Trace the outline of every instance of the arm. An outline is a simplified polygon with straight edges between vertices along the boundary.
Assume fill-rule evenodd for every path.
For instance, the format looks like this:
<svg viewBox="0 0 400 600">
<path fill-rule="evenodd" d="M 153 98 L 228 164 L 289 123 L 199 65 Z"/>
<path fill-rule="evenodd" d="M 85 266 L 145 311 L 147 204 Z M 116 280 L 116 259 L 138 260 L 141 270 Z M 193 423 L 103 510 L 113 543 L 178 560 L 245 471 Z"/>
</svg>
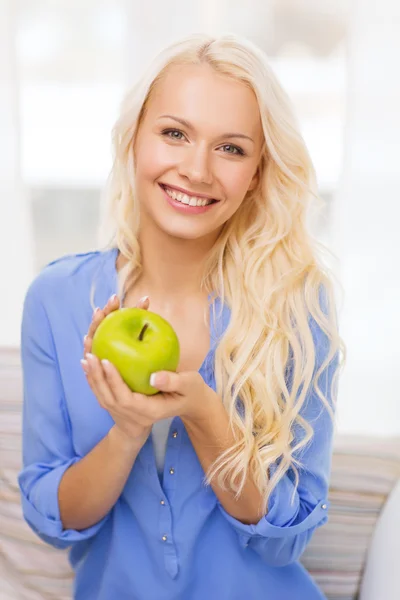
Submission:
<svg viewBox="0 0 400 600">
<path fill-rule="evenodd" d="M 205 473 L 218 457 L 235 443 L 234 437 L 229 424 L 229 416 L 221 401 L 212 405 L 206 420 L 194 421 L 182 418 L 192 444 Z M 252 479 L 248 477 L 240 497 L 236 499 L 233 491 L 222 489 L 214 478 L 210 484 L 222 506 L 228 513 L 244 523 L 257 523 L 262 516 L 260 509 L 262 502 L 261 496 Z"/>
<path fill-rule="evenodd" d="M 58 496 L 61 521 L 64 529 L 71 529 L 82 530 L 94 525 L 106 516 L 118 499 L 123 489 L 136 458 L 145 440 L 141 441 L 131 440 L 117 429 L 115 424 L 106 436 L 83 458 L 66 470 L 59 485 Z"/>
<path fill-rule="evenodd" d="M 333 426 L 332 421 L 325 407 L 311 388 L 301 410 L 301 415 L 314 427 L 314 436 L 307 446 L 302 448 L 300 459 L 305 468 L 299 470 L 299 482 L 293 504 L 291 498 L 295 485 L 294 478 L 291 472 L 287 472 L 274 489 L 269 500 L 267 514 L 263 515 L 254 525 L 235 518 L 239 515 L 231 510 L 232 505 L 227 503 L 219 495 L 218 507 L 223 515 L 236 531 L 243 549 L 249 547 L 258 553 L 266 563 L 272 566 L 284 566 L 298 560 L 308 544 L 315 529 L 326 523 L 329 505 L 328 496 L 332 452 Z M 321 366 L 327 355 L 329 347 L 328 340 L 313 318 L 310 323 L 316 350 L 316 361 L 314 372 Z M 333 408 L 330 392 L 331 381 L 339 362 L 337 354 L 319 378 L 319 386 Z M 292 445 L 297 444 L 304 435 L 303 430 L 299 427 Z M 276 463 L 271 470 L 271 478 L 277 467 Z"/>
<path fill-rule="evenodd" d="M 76 455 L 72 442 L 70 427 L 51 330 L 44 307 L 40 299 L 46 292 L 46 280 L 41 275 L 32 283 L 25 298 L 21 331 L 21 354 L 24 387 L 23 424 L 23 467 L 18 478 L 21 494 L 23 514 L 28 524 L 44 541 L 57 547 L 62 548 L 95 535 L 105 522 L 109 511 L 123 486 L 140 448 L 129 447 L 112 431 L 84 458 Z M 112 454 L 107 454 L 107 460 L 103 460 L 105 452 Z"/>
</svg>

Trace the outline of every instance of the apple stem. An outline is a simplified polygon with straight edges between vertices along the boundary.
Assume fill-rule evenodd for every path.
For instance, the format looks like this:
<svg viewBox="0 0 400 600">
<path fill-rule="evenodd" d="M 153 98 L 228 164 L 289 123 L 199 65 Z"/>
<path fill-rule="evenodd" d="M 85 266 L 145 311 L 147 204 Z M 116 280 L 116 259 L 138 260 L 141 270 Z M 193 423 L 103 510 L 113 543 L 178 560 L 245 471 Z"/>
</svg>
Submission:
<svg viewBox="0 0 400 600">
<path fill-rule="evenodd" d="M 145 332 L 148 327 L 148 323 L 146 323 L 143 327 L 139 335 L 139 338 L 137 338 L 141 341 L 143 340 L 143 336 Z"/>
</svg>

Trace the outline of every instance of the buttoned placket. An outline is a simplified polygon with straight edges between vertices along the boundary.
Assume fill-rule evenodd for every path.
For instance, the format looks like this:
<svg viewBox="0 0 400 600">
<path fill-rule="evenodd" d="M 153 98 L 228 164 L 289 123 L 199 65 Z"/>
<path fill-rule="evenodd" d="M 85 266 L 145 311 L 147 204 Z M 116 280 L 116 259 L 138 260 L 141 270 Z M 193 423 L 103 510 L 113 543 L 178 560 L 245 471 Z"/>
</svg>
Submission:
<svg viewBox="0 0 400 600">
<path fill-rule="evenodd" d="M 162 534 L 161 540 L 164 545 L 164 559 L 167 572 L 173 577 L 177 576 L 179 565 L 178 566 L 177 550 L 173 537 L 171 508 L 169 504 L 168 499 L 172 500 L 177 484 L 177 472 L 178 459 L 182 437 L 180 429 L 184 425 L 179 423 L 179 419 L 176 418 L 172 421 L 167 442 L 163 478 L 163 486 L 160 482 L 160 489 L 166 493 L 160 498 L 160 531 Z"/>
<path fill-rule="evenodd" d="M 139 454 L 140 461 L 150 477 L 149 482 L 154 492 L 159 495 L 159 539 L 164 549 L 164 560 L 166 570 L 173 579 L 177 576 L 179 567 L 177 550 L 172 531 L 172 515 L 170 503 L 173 501 L 174 493 L 177 488 L 179 472 L 179 456 L 183 439 L 187 434 L 182 421 L 179 417 L 174 417 L 171 424 L 166 447 L 162 486 L 158 475 L 152 438 L 152 433 L 147 439 Z M 216 347 L 219 334 L 215 331 L 211 317 L 212 311 L 210 307 L 210 349 L 199 371 L 202 375 L 208 373 L 209 385 L 213 385 L 214 375 L 210 368 L 212 357 Z M 219 303 L 218 297 L 215 303 Z"/>
<path fill-rule="evenodd" d="M 140 454 L 140 458 L 143 465 L 150 477 L 151 485 L 159 497 L 159 509 L 158 528 L 160 544 L 163 544 L 164 559 L 165 567 L 171 578 L 175 578 L 178 573 L 178 556 L 172 528 L 172 511 L 170 503 L 173 498 L 177 483 L 177 470 L 178 460 L 183 434 L 183 424 L 179 417 L 175 417 L 171 424 L 167 442 L 163 479 L 163 484 L 161 484 L 157 471 L 151 435 L 147 440 Z"/>
</svg>

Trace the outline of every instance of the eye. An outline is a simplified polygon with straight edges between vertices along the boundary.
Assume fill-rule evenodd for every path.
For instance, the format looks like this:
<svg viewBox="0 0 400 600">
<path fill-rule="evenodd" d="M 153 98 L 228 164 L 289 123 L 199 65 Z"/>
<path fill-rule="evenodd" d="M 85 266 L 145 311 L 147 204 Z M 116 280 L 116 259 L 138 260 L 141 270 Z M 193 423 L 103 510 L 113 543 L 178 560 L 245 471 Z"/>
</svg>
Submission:
<svg viewBox="0 0 400 600">
<path fill-rule="evenodd" d="M 173 140 L 179 141 L 183 138 L 178 136 L 184 136 L 183 132 L 177 129 L 168 129 L 163 131 L 162 131 L 161 135 L 168 137 Z M 233 153 L 232 151 L 225 152 L 225 153 L 234 155 L 245 156 L 245 152 L 239 147 L 231 144 L 227 144 L 221 147 L 224 148 L 229 148 L 233 149 Z M 177 135 L 169 135 L 171 134 L 179 134 Z"/>
<path fill-rule="evenodd" d="M 244 151 L 239 147 L 231 144 L 226 144 L 228 145 L 224 145 L 223 148 L 231 148 L 237 151 L 236 152 L 226 152 L 229 154 L 235 154 L 243 156 L 245 155 Z"/>
<path fill-rule="evenodd" d="M 162 131 L 162 135 L 166 137 L 170 137 L 170 139 L 176 140 L 180 141 L 182 138 L 175 136 L 171 136 L 168 134 L 172 133 L 176 133 L 179 135 L 184 135 L 180 130 L 174 129 L 170 129 Z"/>
</svg>

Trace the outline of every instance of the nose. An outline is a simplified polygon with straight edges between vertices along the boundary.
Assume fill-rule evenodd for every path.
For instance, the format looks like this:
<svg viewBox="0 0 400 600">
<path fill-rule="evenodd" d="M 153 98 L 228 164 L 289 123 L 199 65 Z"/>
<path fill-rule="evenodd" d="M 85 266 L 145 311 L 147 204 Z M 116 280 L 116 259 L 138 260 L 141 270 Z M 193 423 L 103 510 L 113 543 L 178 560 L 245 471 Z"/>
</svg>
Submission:
<svg viewBox="0 0 400 600">
<path fill-rule="evenodd" d="M 206 148 L 194 147 L 186 151 L 185 158 L 180 162 L 178 170 L 179 174 L 188 179 L 194 183 L 212 184 L 212 175 Z"/>
</svg>

